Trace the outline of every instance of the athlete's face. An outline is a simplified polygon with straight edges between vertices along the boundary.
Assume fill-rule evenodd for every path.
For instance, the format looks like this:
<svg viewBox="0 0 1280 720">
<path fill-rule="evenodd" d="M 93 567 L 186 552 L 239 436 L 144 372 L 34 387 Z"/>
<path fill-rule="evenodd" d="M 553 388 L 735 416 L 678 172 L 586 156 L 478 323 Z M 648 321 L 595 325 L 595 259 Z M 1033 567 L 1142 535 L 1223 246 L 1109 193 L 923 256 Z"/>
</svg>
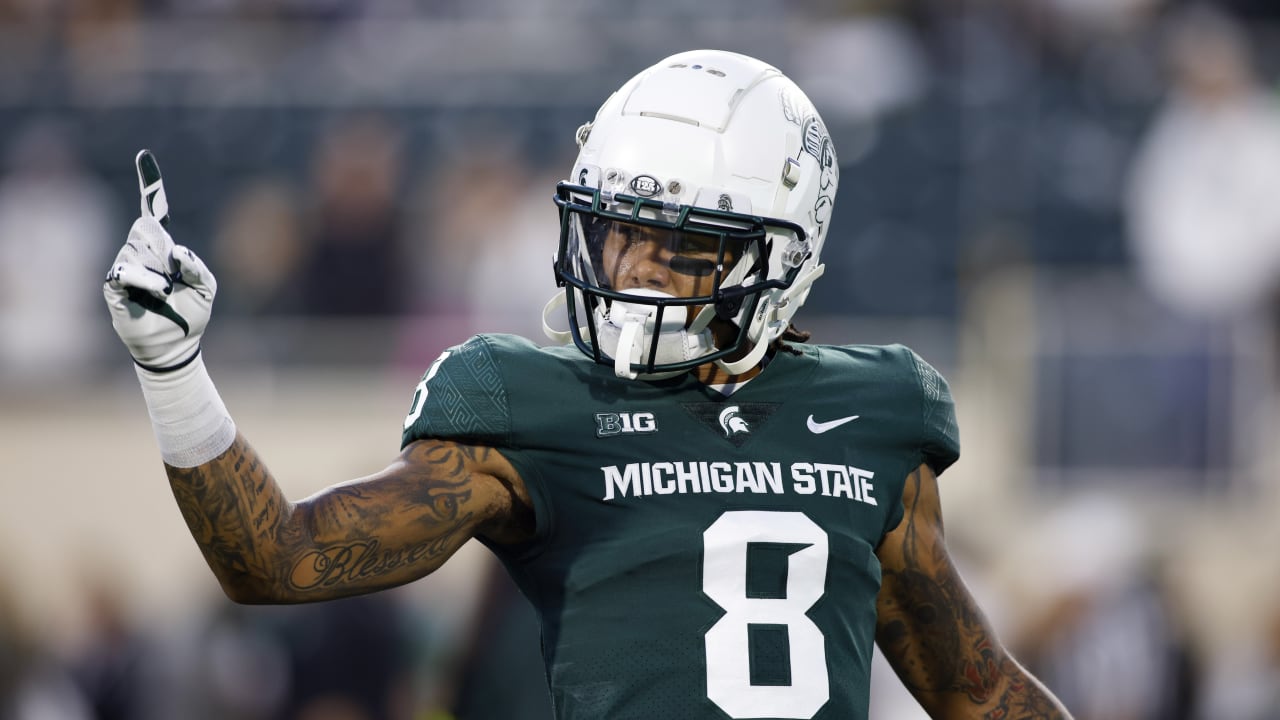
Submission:
<svg viewBox="0 0 1280 720">
<path fill-rule="evenodd" d="M 660 291 L 678 297 L 708 295 L 712 292 L 717 262 L 718 241 L 714 236 L 613 222 L 608 227 L 602 247 L 603 268 L 613 290 L 647 289 Z M 727 253 L 724 264 L 730 265 L 734 257 Z"/>
<path fill-rule="evenodd" d="M 656 291 L 677 298 L 708 298 L 717 292 L 716 282 L 724 282 L 724 275 L 745 255 L 745 241 L 727 237 L 721 261 L 721 235 L 640 225 L 618 220 L 598 219 L 582 229 L 587 239 L 583 250 L 590 255 L 595 281 L 613 292 L 643 290 Z M 713 315 L 706 326 L 711 333 L 715 347 L 725 347 L 734 342 L 738 328 L 730 321 Z M 728 372 L 711 362 L 694 369 L 702 382 L 723 382 Z M 685 323 L 687 329 L 701 314 L 706 305 L 698 304 L 688 308 Z M 743 376 L 755 374 L 753 369 Z"/>
</svg>

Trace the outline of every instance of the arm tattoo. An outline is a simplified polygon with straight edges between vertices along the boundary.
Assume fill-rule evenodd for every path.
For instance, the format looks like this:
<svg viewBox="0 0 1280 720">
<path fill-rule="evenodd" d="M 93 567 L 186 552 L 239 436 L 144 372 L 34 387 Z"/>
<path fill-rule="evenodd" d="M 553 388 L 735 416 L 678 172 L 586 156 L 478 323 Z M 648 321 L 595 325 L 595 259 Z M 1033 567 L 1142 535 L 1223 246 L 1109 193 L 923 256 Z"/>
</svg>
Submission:
<svg viewBox="0 0 1280 720">
<path fill-rule="evenodd" d="M 1069 718 L 1054 698 L 1011 658 L 998 641 L 949 560 L 943 540 L 940 503 L 922 495 L 929 492 L 918 469 L 908 477 L 904 497 L 914 497 L 904 521 L 900 563 L 884 570 L 877 639 L 905 684 L 918 697 L 957 712 L 960 717 L 990 720 Z"/>
<path fill-rule="evenodd" d="M 166 467 L 175 498 L 186 523 L 215 573 L 223 582 L 266 569 L 260 550 L 266 530 L 277 526 L 286 503 L 281 493 L 268 491 L 269 474 L 240 437 L 224 455 L 203 466 L 192 468 Z"/>
<path fill-rule="evenodd" d="M 473 483 L 471 468 L 485 461 L 492 450 L 444 443 L 422 443 L 409 449 L 395 472 L 382 474 L 372 480 L 335 486 L 298 504 L 289 503 L 264 466 L 241 436 L 225 454 L 212 462 L 196 468 L 167 467 L 175 497 L 194 538 L 229 596 L 248 600 L 293 602 L 326 599 L 397 585 L 432 571 L 473 535 L 482 519 L 501 509 L 503 498 L 482 500 Z"/>
<path fill-rule="evenodd" d="M 441 554 L 447 546 L 445 537 L 429 543 L 420 544 L 403 550 L 386 550 L 381 548 L 378 539 L 329 546 L 319 550 L 310 551 L 301 558 L 289 574 L 288 580 L 291 587 L 301 591 L 329 588 L 345 584 L 355 585 Z"/>
</svg>

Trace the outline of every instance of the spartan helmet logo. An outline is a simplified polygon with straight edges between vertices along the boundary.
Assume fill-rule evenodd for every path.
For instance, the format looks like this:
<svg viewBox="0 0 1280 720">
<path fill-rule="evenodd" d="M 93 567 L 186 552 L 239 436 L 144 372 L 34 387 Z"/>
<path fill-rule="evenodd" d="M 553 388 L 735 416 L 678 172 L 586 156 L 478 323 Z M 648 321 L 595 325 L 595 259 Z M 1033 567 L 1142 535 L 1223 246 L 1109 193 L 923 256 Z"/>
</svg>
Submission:
<svg viewBox="0 0 1280 720">
<path fill-rule="evenodd" d="M 735 406 L 730 406 L 721 411 L 718 418 L 720 427 L 724 431 L 726 438 L 741 433 L 748 433 L 750 429 L 746 421 L 739 416 L 739 408 L 736 404 Z"/>
</svg>

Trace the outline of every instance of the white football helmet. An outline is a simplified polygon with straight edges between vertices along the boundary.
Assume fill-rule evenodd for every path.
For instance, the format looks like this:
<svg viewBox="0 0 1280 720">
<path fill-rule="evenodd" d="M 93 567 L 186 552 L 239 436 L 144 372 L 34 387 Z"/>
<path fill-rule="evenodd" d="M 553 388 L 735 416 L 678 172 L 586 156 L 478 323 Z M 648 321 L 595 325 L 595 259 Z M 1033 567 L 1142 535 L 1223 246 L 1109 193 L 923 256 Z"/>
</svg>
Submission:
<svg viewBox="0 0 1280 720">
<path fill-rule="evenodd" d="M 555 200 L 560 209 L 561 237 L 554 267 L 558 285 L 565 288 L 544 309 L 544 327 L 551 338 L 573 343 L 598 362 L 613 365 L 619 377 L 663 378 L 712 361 L 734 375 L 754 367 L 786 328 L 824 268 L 819 262 L 839 179 L 838 162 L 827 130 L 805 93 L 778 70 L 758 60 L 728 51 L 698 50 L 674 55 L 641 72 L 612 95 L 577 135 L 580 151 L 568 180 L 559 183 Z M 633 276 L 634 262 L 620 260 L 635 242 L 648 242 L 661 274 L 681 277 L 697 294 L 673 294 L 671 284 Z M 569 331 L 553 331 L 549 318 L 561 304 L 567 307 Z"/>
</svg>

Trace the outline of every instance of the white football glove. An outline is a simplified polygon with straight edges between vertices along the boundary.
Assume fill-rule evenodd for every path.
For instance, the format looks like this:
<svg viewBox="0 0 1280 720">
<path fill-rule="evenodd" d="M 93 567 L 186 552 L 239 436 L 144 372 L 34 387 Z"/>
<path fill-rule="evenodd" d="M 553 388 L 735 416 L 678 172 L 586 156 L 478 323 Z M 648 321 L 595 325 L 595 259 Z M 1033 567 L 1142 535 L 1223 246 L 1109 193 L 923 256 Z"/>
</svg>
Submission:
<svg viewBox="0 0 1280 720">
<path fill-rule="evenodd" d="M 107 276 L 103 290 L 115 330 L 141 368 L 155 372 L 166 372 L 178 369 L 192 362 L 200 352 L 200 340 L 209 320 L 216 289 L 216 280 L 204 263 L 188 248 L 175 245 L 167 231 L 168 205 L 158 165 L 149 150 L 141 150 L 136 158 L 141 198 L 141 216 L 133 225 Z"/>
</svg>

